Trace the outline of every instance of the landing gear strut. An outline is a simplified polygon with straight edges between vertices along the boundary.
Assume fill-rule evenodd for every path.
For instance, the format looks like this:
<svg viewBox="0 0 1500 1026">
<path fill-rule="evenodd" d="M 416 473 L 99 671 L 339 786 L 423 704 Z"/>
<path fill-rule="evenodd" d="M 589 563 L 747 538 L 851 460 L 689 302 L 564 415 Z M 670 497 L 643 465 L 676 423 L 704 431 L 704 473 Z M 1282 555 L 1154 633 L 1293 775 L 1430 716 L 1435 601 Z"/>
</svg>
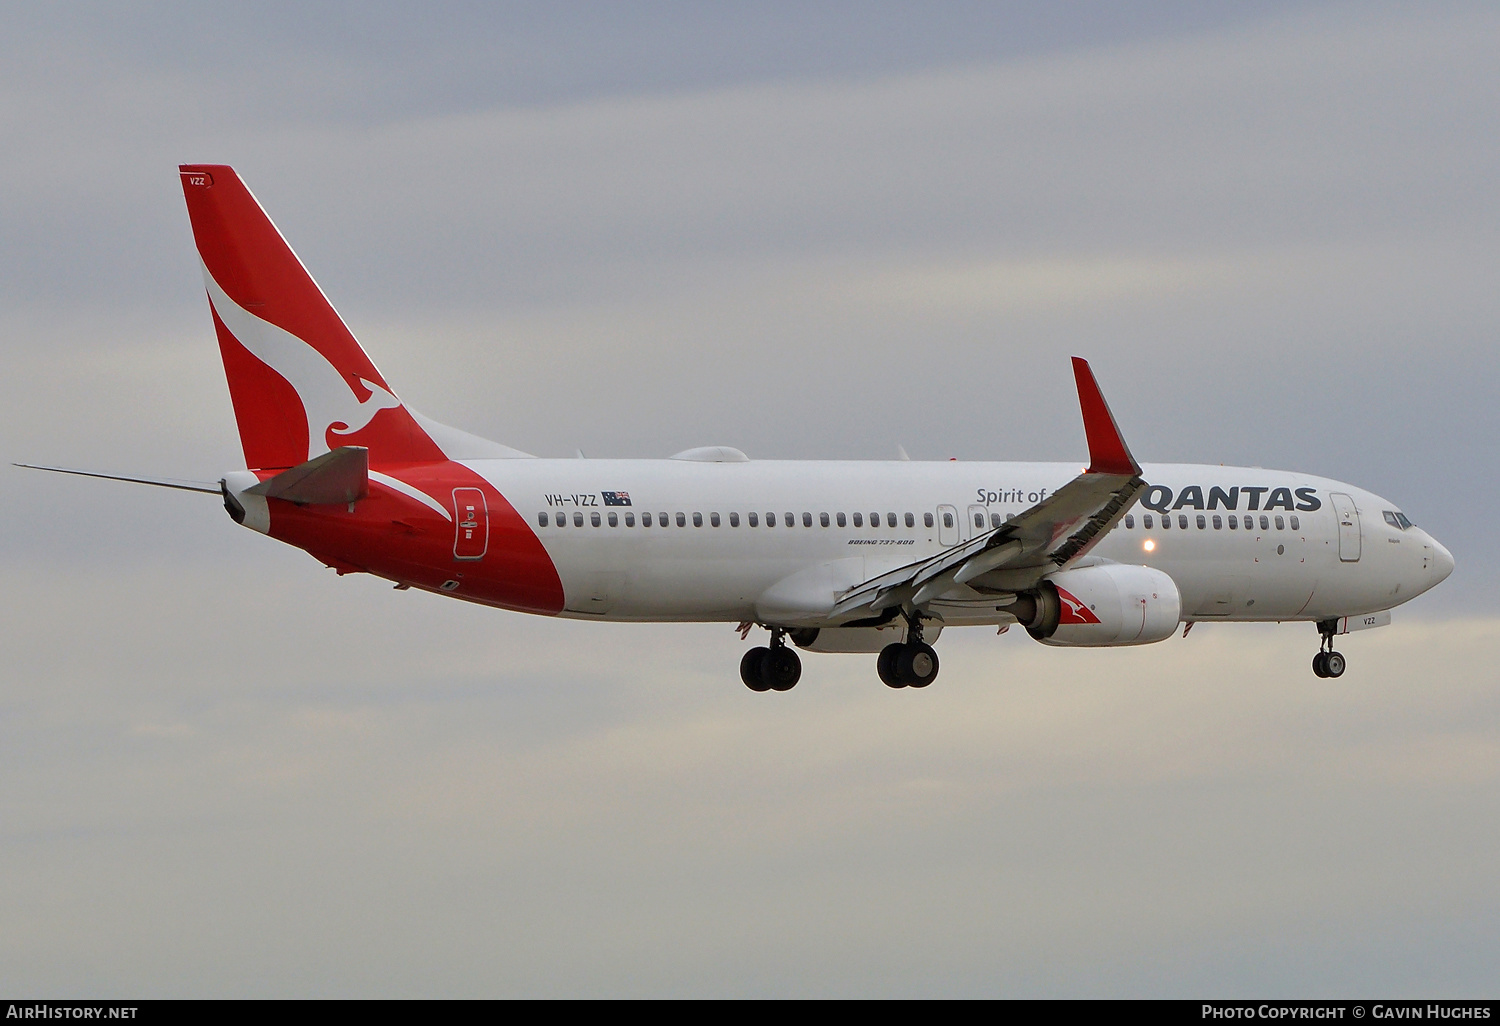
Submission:
<svg viewBox="0 0 1500 1026">
<path fill-rule="evenodd" d="M 923 688 L 931 684 L 938 674 L 939 666 L 938 656 L 934 649 L 923 642 L 921 618 L 917 613 L 907 614 L 908 630 L 908 643 L 894 643 L 883 648 L 877 659 L 877 671 L 882 681 L 891 688 Z"/>
<path fill-rule="evenodd" d="M 1321 678 L 1337 678 L 1344 673 L 1346 666 L 1345 656 L 1333 649 L 1333 639 L 1337 625 L 1337 620 L 1319 621 L 1318 626 L 1321 637 L 1320 650 L 1313 658 L 1312 666 L 1314 674 Z"/>
<path fill-rule="evenodd" d="M 801 671 L 800 658 L 794 650 L 785 645 L 785 629 L 773 627 L 770 647 L 758 646 L 747 651 L 741 661 L 740 669 L 742 680 L 748 688 L 755 692 L 776 691 L 788 691 L 799 682 Z"/>
</svg>

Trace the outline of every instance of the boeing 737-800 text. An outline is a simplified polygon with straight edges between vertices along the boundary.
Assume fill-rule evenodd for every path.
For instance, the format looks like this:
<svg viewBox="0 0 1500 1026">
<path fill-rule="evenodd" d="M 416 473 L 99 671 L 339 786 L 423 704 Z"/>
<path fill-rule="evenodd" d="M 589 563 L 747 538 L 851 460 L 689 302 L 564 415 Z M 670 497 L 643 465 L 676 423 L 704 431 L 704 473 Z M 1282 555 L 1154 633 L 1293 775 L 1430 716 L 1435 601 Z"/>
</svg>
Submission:
<svg viewBox="0 0 1500 1026">
<path fill-rule="evenodd" d="M 1323 638 L 1312 667 L 1319 676 L 1338 677 L 1346 663 L 1332 643 L 1338 633 L 1389 623 L 1390 609 L 1437 585 L 1454 567 L 1449 552 L 1385 499 L 1351 485 L 1304 474 L 1225 466 L 1137 464 L 1084 360 L 1073 359 L 1090 465 L 995 462 L 800 462 L 753 460 L 727 445 L 696 448 L 663 460 L 544 460 L 436 423 L 403 405 L 236 173 L 225 165 L 184 165 L 181 178 L 248 470 L 228 472 L 218 484 L 121 478 L 217 493 L 235 522 L 304 549 L 340 573 L 365 572 L 414 588 L 515 611 L 588 620 L 730 622 L 769 630 L 770 642 L 744 653 L 740 676 L 755 691 L 790 689 L 802 673 L 798 650 L 878 653 L 877 674 L 891 687 L 925 687 L 939 672 L 934 643 L 945 626 L 1019 624 L 1045 645 L 1116 646 L 1158 642 L 1199 621 L 1309 621 Z"/>
</svg>

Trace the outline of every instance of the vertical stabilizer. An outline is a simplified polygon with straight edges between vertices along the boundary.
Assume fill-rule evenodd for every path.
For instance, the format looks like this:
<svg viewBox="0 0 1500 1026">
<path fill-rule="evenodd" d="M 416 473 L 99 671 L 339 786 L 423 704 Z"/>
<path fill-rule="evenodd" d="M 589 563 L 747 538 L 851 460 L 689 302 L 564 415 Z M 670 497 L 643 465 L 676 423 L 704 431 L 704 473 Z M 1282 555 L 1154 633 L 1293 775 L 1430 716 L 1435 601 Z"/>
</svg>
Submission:
<svg viewBox="0 0 1500 1026">
<path fill-rule="evenodd" d="M 204 275 L 247 466 L 258 470 L 293 467 L 342 446 L 366 447 L 372 465 L 440 460 L 445 457 L 401 403 L 234 169 L 223 165 L 181 165 L 181 179 Z"/>
</svg>

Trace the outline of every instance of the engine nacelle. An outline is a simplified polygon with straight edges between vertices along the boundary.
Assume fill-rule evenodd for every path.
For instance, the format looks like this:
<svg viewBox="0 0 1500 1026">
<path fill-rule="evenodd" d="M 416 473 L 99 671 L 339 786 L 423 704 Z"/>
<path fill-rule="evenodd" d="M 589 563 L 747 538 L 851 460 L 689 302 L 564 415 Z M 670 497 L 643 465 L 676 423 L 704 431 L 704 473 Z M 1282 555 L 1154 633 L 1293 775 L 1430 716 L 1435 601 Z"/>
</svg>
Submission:
<svg viewBox="0 0 1500 1026">
<path fill-rule="evenodd" d="M 1178 626 L 1181 607 L 1180 593 L 1174 582 L 1165 572 L 1141 565 L 1103 564 L 1055 572 L 1042 582 L 1035 605 L 1035 613 L 1027 627 L 1029 633 L 1042 643 L 1057 646 L 1092 647 L 1137 645 L 1158 642 L 1172 636 Z"/>
</svg>

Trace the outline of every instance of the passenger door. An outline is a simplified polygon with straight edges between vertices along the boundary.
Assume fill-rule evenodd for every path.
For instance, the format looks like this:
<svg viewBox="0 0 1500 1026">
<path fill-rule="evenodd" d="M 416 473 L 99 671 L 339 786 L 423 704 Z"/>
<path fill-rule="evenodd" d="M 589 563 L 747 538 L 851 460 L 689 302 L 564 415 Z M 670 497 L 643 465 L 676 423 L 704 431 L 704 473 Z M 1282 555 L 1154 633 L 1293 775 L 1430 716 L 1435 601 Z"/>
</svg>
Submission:
<svg viewBox="0 0 1500 1026">
<path fill-rule="evenodd" d="M 1344 562 L 1357 562 L 1361 555 L 1361 529 L 1357 509 L 1351 496 L 1343 493 L 1330 493 L 1330 499 L 1333 504 L 1338 523 L 1340 560 Z"/>
<path fill-rule="evenodd" d="M 487 505 L 482 490 L 477 488 L 455 488 L 453 492 L 455 519 L 454 559 L 460 561 L 473 561 L 482 559 L 487 551 L 488 535 Z"/>
</svg>

